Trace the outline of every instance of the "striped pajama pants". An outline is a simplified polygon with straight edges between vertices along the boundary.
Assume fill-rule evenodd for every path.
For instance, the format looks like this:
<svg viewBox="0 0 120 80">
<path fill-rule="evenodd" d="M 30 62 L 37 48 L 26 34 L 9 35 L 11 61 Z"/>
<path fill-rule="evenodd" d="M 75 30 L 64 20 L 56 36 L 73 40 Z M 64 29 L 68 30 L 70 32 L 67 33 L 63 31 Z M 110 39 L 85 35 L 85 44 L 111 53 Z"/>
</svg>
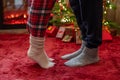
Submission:
<svg viewBox="0 0 120 80">
<path fill-rule="evenodd" d="M 30 3 L 31 1 L 28 13 L 29 17 L 28 15 L 27 28 L 30 34 L 36 37 L 43 37 L 45 35 L 45 31 L 49 20 L 51 11 L 56 1 L 57 0 L 31 0 Z"/>
</svg>

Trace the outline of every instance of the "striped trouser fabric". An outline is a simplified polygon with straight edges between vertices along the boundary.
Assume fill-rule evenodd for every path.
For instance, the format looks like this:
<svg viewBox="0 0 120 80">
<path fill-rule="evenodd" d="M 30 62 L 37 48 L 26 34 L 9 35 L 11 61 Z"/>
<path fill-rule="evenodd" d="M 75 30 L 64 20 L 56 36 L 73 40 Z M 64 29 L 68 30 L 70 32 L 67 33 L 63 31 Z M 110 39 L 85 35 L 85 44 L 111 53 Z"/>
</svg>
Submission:
<svg viewBox="0 0 120 80">
<path fill-rule="evenodd" d="M 31 0 L 30 3 L 28 14 L 27 28 L 29 32 L 32 36 L 39 37 L 43 37 L 45 35 L 45 31 L 49 20 L 51 11 L 56 1 L 57 0 Z"/>
</svg>

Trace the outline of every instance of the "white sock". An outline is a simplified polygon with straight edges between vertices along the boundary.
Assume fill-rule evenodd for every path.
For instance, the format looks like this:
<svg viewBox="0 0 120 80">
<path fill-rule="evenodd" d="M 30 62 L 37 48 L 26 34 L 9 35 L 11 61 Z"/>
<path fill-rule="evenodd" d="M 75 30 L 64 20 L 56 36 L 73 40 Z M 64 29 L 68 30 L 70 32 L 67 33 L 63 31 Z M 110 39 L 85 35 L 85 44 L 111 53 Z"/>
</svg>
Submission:
<svg viewBox="0 0 120 80">
<path fill-rule="evenodd" d="M 47 56 L 48 60 L 52 62 L 53 60 L 54 62 L 54 59 L 49 57 L 48 56 L 46 53 L 46 51 L 44 51 L 45 55 Z"/>
<path fill-rule="evenodd" d="M 30 46 L 28 52 L 28 57 L 29 57 L 35 61 L 43 68 L 47 69 L 54 66 L 56 64 L 54 62 L 50 61 L 50 57 L 49 59 L 48 57 L 44 51 L 44 46 L 43 48 L 44 44 L 44 38 L 35 37 L 30 35 Z"/>
</svg>

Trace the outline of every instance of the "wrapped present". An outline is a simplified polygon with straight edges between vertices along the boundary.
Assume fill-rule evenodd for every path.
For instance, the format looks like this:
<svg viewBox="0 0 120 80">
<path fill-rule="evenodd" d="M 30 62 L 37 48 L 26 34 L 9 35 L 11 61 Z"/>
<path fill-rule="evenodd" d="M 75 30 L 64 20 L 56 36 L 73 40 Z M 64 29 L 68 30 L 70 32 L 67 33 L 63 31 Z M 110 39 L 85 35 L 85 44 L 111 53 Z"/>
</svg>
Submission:
<svg viewBox="0 0 120 80">
<path fill-rule="evenodd" d="M 65 27 L 60 27 L 57 33 L 56 38 L 63 38 L 65 31 Z"/>
<path fill-rule="evenodd" d="M 73 40 L 75 39 L 73 39 L 75 36 L 75 32 L 74 27 L 70 26 L 66 26 L 68 27 L 65 27 L 65 34 L 62 40 L 64 42 L 69 42 Z"/>
<path fill-rule="evenodd" d="M 117 29 L 110 29 L 111 36 L 117 36 Z"/>
<path fill-rule="evenodd" d="M 82 42 L 81 38 L 81 34 L 80 29 L 77 29 L 75 30 L 76 34 L 76 44 L 81 44 Z"/>
<path fill-rule="evenodd" d="M 72 36 L 73 40 L 75 40 L 75 31 L 74 27 L 68 26 L 70 27 L 64 27 L 66 28 L 65 31 L 65 35 L 69 35 Z"/>
<path fill-rule="evenodd" d="M 71 35 L 71 37 L 74 33 L 74 29 L 69 27 L 66 27 L 65 32 L 66 35 Z"/>
<path fill-rule="evenodd" d="M 73 36 L 69 35 L 65 35 L 62 40 L 64 42 L 70 42 L 71 41 Z"/>
<path fill-rule="evenodd" d="M 46 35 L 50 37 L 55 37 L 57 33 L 58 30 L 56 26 L 49 26 L 46 31 Z"/>
<path fill-rule="evenodd" d="M 107 26 L 103 26 L 102 31 L 102 40 L 112 40 L 112 37 L 110 32 Z"/>
</svg>

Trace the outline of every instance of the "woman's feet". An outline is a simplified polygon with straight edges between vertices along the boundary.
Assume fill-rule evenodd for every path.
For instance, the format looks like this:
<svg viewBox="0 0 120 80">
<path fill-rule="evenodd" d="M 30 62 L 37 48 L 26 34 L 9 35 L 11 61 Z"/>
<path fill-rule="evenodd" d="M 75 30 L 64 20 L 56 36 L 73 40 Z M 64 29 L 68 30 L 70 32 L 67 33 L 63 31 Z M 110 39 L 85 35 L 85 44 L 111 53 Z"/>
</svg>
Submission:
<svg viewBox="0 0 120 80">
<path fill-rule="evenodd" d="M 55 64 L 56 63 L 52 62 L 54 59 L 48 57 L 45 51 L 44 50 L 44 38 L 42 37 L 35 37 L 31 35 L 30 36 L 30 46 L 27 54 L 29 58 L 30 58 L 36 62 L 43 68 L 47 69 L 54 66 Z"/>
</svg>

